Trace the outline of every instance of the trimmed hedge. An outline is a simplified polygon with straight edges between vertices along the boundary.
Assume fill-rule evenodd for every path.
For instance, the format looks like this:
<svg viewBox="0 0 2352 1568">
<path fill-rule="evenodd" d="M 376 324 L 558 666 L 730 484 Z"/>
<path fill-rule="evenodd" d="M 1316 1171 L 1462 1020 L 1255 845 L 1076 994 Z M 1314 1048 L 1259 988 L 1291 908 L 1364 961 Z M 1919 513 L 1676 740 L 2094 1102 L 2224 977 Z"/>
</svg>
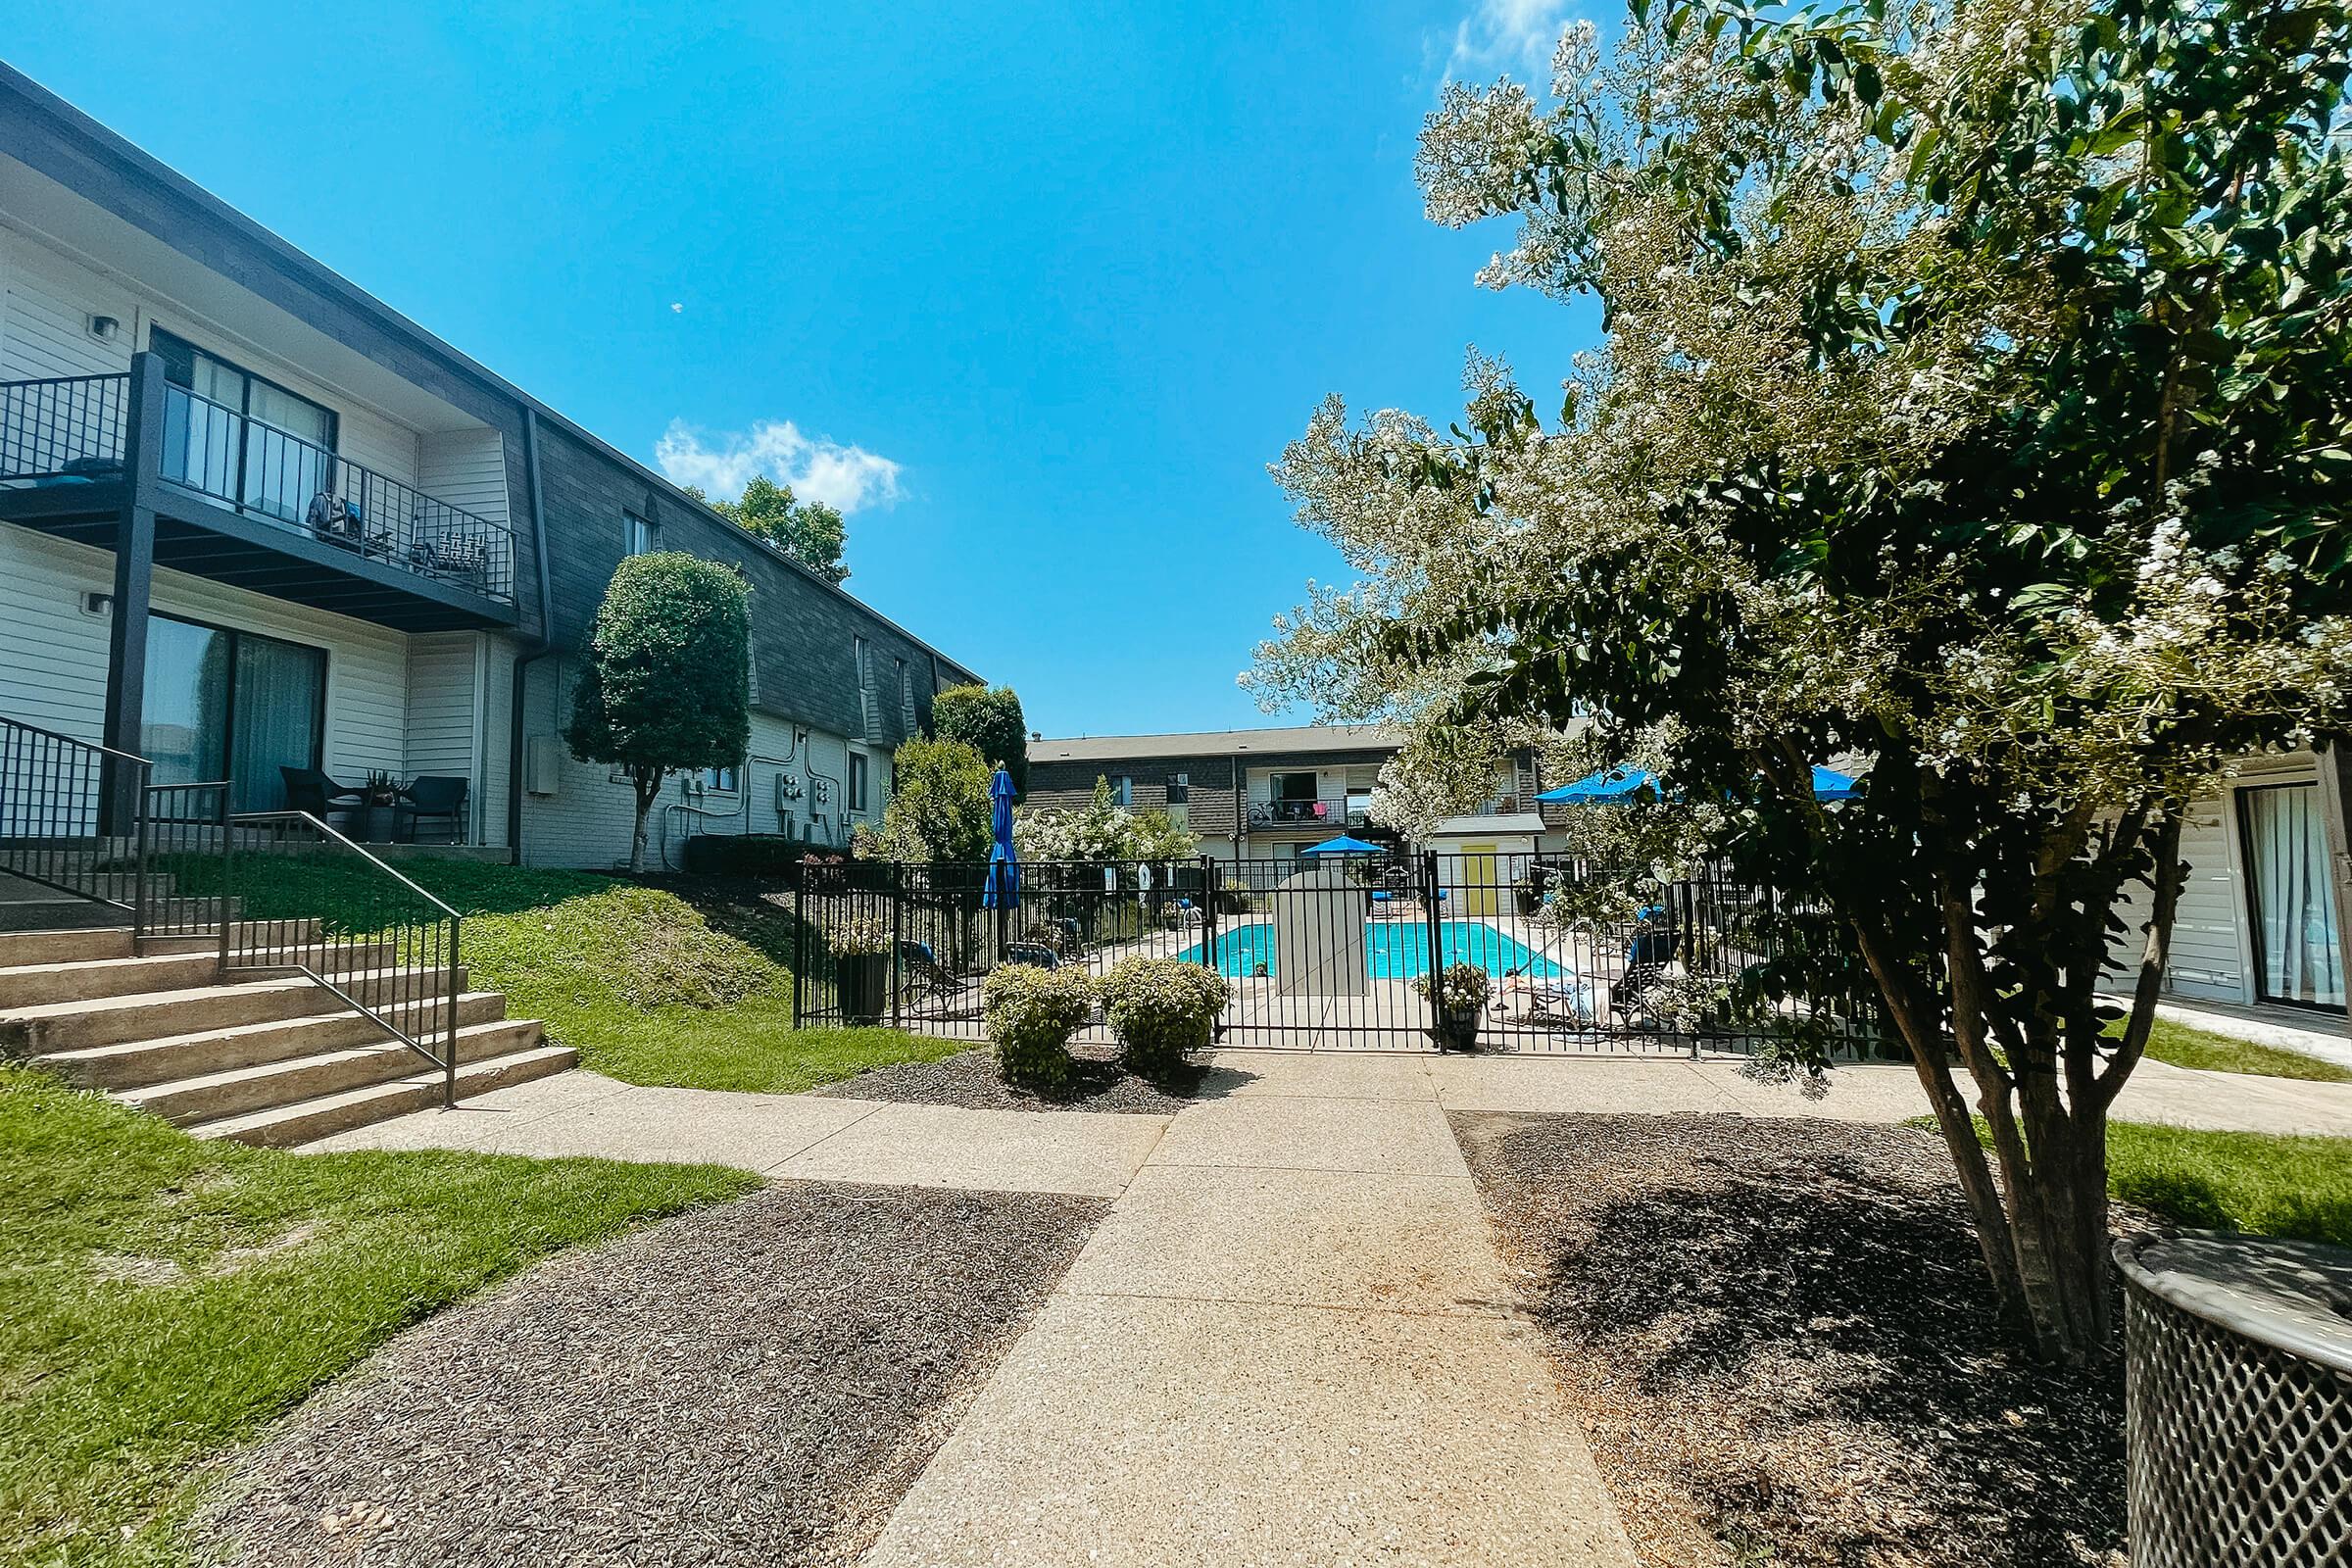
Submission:
<svg viewBox="0 0 2352 1568">
<path fill-rule="evenodd" d="M 984 1025 L 996 1054 L 1000 1075 L 1008 1083 L 1039 1090 L 1057 1089 L 1069 1080 L 1074 1064 L 1066 1049 L 1069 1039 L 1091 1019 L 1096 1000 L 1095 984 L 1081 967 L 1051 968 L 1005 963 L 989 974 L 982 987 Z"/>
<path fill-rule="evenodd" d="M 1161 1075 L 1184 1064 L 1186 1053 L 1211 1046 L 1217 1017 L 1230 1000 L 1232 990 L 1224 977 L 1200 965 L 1170 957 L 1130 956 L 1117 962 L 1099 982 L 1110 1029 L 1121 1044 L 1127 1068 L 1146 1078 Z"/>
</svg>

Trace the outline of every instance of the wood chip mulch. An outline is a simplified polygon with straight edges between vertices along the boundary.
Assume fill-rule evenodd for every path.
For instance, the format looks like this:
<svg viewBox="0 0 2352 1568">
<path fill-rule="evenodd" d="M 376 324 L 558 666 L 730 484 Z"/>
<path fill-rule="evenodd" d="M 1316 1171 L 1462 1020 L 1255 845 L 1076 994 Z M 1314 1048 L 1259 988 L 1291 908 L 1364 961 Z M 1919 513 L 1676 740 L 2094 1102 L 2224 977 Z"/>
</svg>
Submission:
<svg viewBox="0 0 2352 1568">
<path fill-rule="evenodd" d="M 1070 1083 L 1046 1096 L 1006 1086 L 998 1073 L 992 1052 L 983 1048 L 937 1060 L 891 1063 L 811 1091 L 814 1095 L 982 1109 L 1067 1110 L 1170 1115 L 1217 1089 L 1218 1077 L 1206 1066 L 1189 1066 L 1158 1084 L 1125 1073 L 1108 1052 L 1073 1047 L 1077 1067 Z"/>
<path fill-rule="evenodd" d="M 1934 1135 L 1912 1129 L 1738 1118 L 1461 1114 L 1452 1119 L 1522 1294 L 1540 1322 L 1642 1561 L 1651 1568 L 1768 1564 L 1776 1568 L 2107 1568 L 2124 1563 L 2125 1478 L 2120 1359 L 2074 1372 L 2036 1365 L 2000 1328 L 1946 1153 Z"/>
<path fill-rule="evenodd" d="M 249 1456 L 202 1524 L 229 1559 L 257 1568 L 595 1565 L 796 1565 L 851 1563 L 864 1549 L 1108 1205 L 1099 1200 L 790 1183 L 675 1219 L 611 1246 L 555 1259 L 483 1298 L 434 1316 L 385 1347 L 360 1374 L 314 1399 Z"/>
</svg>

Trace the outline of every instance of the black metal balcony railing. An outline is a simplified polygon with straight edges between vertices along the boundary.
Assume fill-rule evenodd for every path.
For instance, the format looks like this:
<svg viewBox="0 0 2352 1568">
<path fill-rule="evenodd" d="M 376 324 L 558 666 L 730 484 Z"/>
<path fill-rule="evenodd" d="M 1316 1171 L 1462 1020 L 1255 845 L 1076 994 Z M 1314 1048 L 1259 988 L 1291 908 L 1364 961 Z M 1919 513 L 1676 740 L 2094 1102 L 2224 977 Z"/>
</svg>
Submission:
<svg viewBox="0 0 2352 1568">
<path fill-rule="evenodd" d="M 1290 800 L 1251 803 L 1249 811 L 1250 825 L 1253 828 L 1266 828 L 1336 823 L 1344 819 L 1345 814 L 1341 808 L 1327 802 Z"/>
<path fill-rule="evenodd" d="M 514 599 L 514 548 L 513 530 L 173 383 L 164 387 L 160 477 L 240 514 L 381 564 L 511 605 Z M 0 384 L 0 484 L 63 485 L 122 479 L 130 376 L 121 374 Z"/>
</svg>

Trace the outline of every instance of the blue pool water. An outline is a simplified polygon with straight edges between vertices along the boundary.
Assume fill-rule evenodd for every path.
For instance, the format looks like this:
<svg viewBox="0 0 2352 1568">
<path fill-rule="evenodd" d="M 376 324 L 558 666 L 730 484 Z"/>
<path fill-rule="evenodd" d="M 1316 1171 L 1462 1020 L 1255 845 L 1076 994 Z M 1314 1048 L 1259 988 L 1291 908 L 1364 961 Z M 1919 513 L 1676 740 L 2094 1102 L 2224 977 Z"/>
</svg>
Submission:
<svg viewBox="0 0 2352 1568">
<path fill-rule="evenodd" d="M 1438 931 L 1443 964 L 1468 961 L 1496 976 L 1516 971 L 1543 978 L 1558 977 L 1565 971 L 1499 929 L 1481 920 L 1443 920 Z M 1423 921 L 1376 920 L 1368 923 L 1367 962 L 1373 979 L 1409 979 L 1425 973 L 1429 965 L 1429 926 Z M 1259 922 L 1218 934 L 1215 940 L 1216 968 L 1224 975 L 1236 978 L 1253 976 L 1261 963 L 1269 976 L 1278 972 L 1273 925 Z M 1201 961 L 1200 946 L 1197 944 L 1180 956 L 1187 961 Z"/>
</svg>

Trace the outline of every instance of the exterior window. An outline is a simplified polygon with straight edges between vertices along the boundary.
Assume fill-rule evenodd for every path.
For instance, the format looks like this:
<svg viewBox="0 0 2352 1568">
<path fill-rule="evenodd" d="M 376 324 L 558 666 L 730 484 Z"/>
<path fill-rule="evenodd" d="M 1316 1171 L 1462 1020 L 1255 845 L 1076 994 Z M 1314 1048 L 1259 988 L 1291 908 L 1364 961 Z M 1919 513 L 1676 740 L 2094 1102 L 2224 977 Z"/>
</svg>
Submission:
<svg viewBox="0 0 2352 1568">
<path fill-rule="evenodd" d="M 2346 1002 L 2340 944 L 2320 792 L 2315 784 L 2243 787 L 2236 794 L 2260 1001 L 2340 1010 Z"/>
<path fill-rule="evenodd" d="M 1189 773 L 1177 772 L 1170 775 L 1167 785 L 1166 797 L 1168 805 L 1173 806 L 1189 804 Z"/>
<path fill-rule="evenodd" d="M 906 661 L 902 659 L 896 662 L 902 723 L 904 731 L 908 736 L 915 734 L 918 728 L 918 722 L 911 680 Z"/>
<path fill-rule="evenodd" d="M 738 787 L 738 769 L 732 766 L 702 770 L 702 780 L 705 788 L 709 790 L 731 792 Z"/>
<path fill-rule="evenodd" d="M 163 363 L 167 381 L 191 395 L 167 400 L 162 464 L 165 476 L 255 512 L 297 523 L 308 517 L 312 499 L 325 489 L 333 470 L 339 420 L 332 411 L 208 353 L 159 327 L 151 330 L 151 347 Z"/>
<path fill-rule="evenodd" d="M 632 557 L 652 553 L 655 549 L 655 527 L 650 521 L 624 513 L 623 525 L 623 541 L 624 555 Z"/>
<path fill-rule="evenodd" d="M 1363 826 L 1369 823 L 1371 790 L 1351 789 L 1347 793 L 1346 806 L 1348 826 Z"/>
<path fill-rule="evenodd" d="M 1131 807 L 1133 803 L 1133 778 L 1127 775 L 1114 775 L 1109 780 L 1112 799 L 1115 805 L 1122 807 Z"/>
<path fill-rule="evenodd" d="M 232 808 L 239 810 L 271 810 L 290 804 L 284 771 L 318 768 L 324 728 L 327 665 L 326 651 L 261 635 L 152 614 L 149 620 L 149 663 L 142 714 L 142 749 L 153 760 L 152 783 L 229 782 Z"/>
<path fill-rule="evenodd" d="M 1317 775 L 1312 772 L 1287 772 L 1271 774 L 1269 783 L 1271 798 L 1279 802 L 1313 802 L 1317 797 Z"/>
<path fill-rule="evenodd" d="M 849 810 L 856 813 L 864 813 L 869 809 L 868 760 L 864 754 L 853 751 L 848 758 L 847 791 Z"/>
</svg>

